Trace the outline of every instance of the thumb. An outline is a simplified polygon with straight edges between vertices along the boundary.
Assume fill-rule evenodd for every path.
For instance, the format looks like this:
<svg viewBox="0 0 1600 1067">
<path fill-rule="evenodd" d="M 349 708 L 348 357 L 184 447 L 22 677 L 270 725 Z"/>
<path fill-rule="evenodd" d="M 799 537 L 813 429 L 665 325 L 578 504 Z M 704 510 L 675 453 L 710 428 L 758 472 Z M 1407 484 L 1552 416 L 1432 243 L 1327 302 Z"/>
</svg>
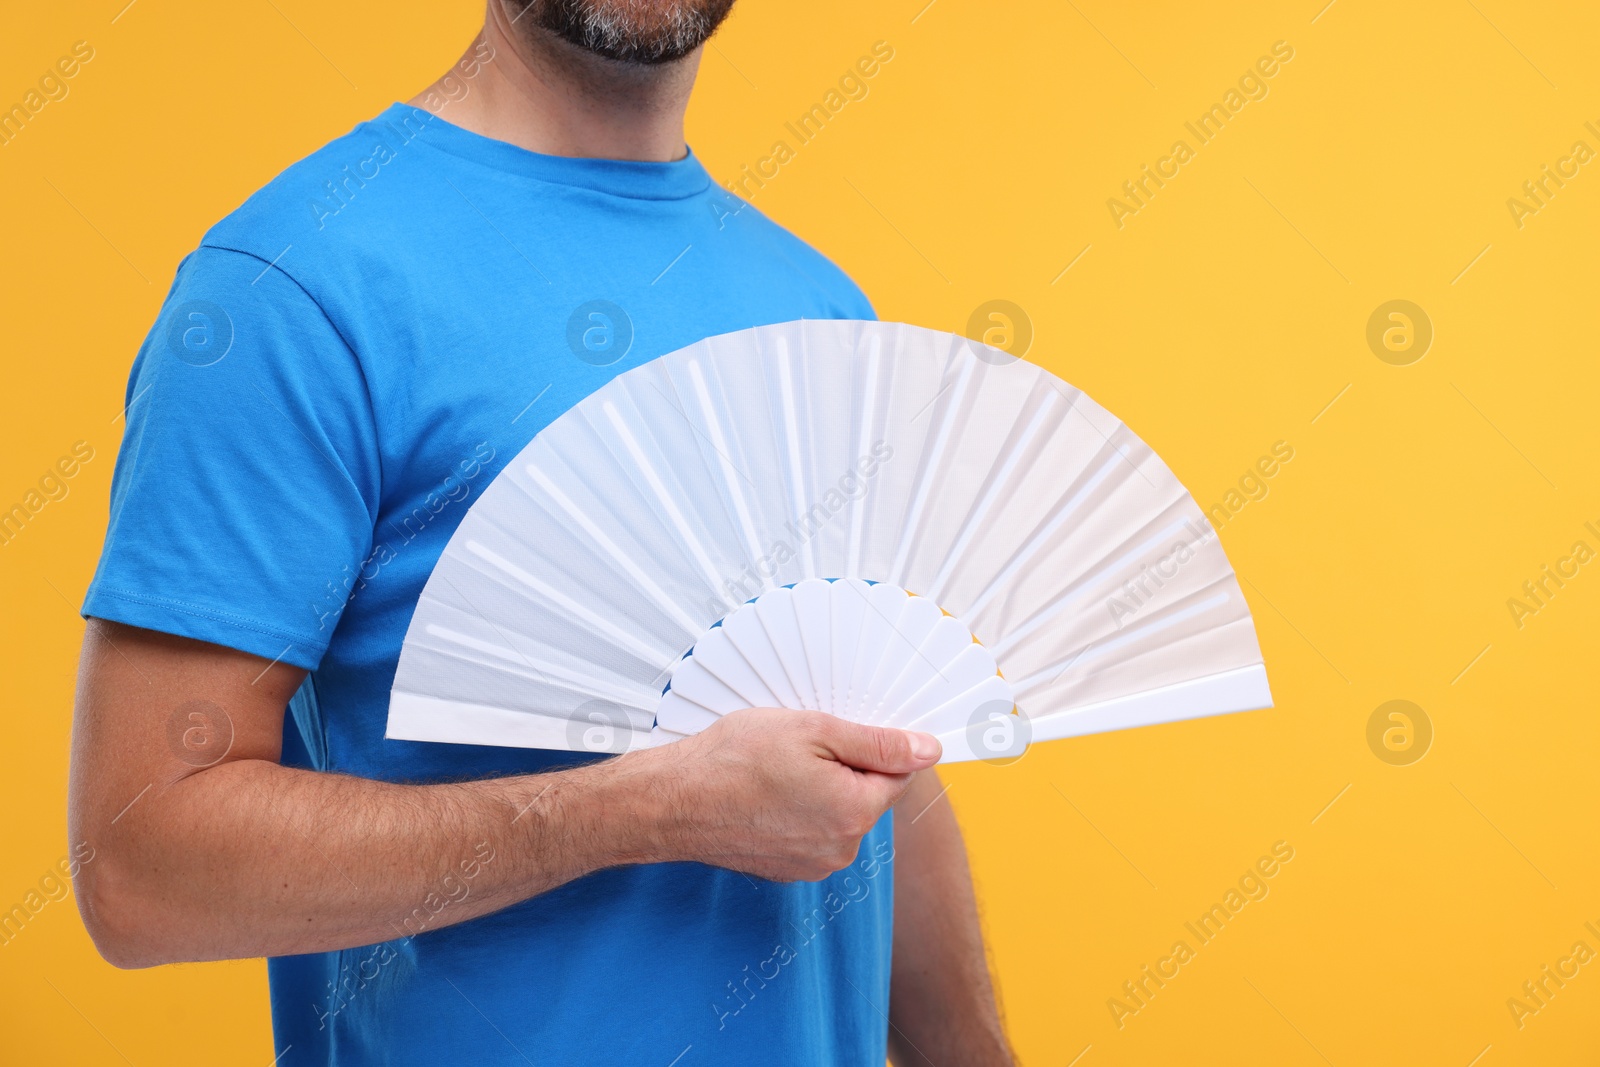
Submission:
<svg viewBox="0 0 1600 1067">
<path fill-rule="evenodd" d="M 942 754 L 942 745 L 933 735 L 922 732 L 852 723 L 834 719 L 822 742 L 839 762 L 858 769 L 894 775 L 909 774 L 933 766 Z"/>
</svg>

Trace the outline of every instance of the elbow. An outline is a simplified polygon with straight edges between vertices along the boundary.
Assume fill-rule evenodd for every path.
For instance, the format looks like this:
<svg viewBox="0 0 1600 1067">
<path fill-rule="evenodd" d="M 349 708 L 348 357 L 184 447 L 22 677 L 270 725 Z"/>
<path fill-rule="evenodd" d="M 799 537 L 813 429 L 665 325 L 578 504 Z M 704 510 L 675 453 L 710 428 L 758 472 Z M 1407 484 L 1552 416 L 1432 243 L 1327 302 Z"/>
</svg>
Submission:
<svg viewBox="0 0 1600 1067">
<path fill-rule="evenodd" d="M 76 897 L 81 918 L 97 951 L 106 962 L 120 969 L 141 969 L 178 961 L 166 936 L 159 912 L 112 857 L 103 853 L 94 862 L 81 868 L 75 879 Z"/>
</svg>

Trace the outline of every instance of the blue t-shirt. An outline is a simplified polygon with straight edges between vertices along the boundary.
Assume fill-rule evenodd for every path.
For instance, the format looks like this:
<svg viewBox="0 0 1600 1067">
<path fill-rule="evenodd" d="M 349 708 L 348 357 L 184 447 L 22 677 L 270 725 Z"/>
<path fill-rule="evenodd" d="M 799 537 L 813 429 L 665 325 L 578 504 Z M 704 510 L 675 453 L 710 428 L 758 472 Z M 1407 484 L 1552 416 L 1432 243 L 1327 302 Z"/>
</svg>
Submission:
<svg viewBox="0 0 1600 1067">
<path fill-rule="evenodd" d="M 618 373 L 713 334 L 800 318 L 872 318 L 858 287 L 818 253 L 713 183 L 694 156 L 666 164 L 544 157 L 398 104 L 284 172 L 212 230 L 185 262 L 131 372 L 126 430 L 113 481 L 108 535 L 84 614 L 212 642 L 311 670 L 285 726 L 285 763 L 408 783 L 564 768 L 580 758 L 561 753 L 385 740 L 386 705 L 403 637 L 425 580 L 470 504 L 542 427 Z M 269 961 L 279 1065 L 512 1064 L 883 1064 L 888 1003 L 893 852 L 887 815 L 850 868 L 821 883 L 778 884 L 691 862 L 604 870 L 490 916 L 440 929 L 494 853 L 464 841 L 460 863 L 394 924 L 401 937 L 379 945 Z"/>
</svg>

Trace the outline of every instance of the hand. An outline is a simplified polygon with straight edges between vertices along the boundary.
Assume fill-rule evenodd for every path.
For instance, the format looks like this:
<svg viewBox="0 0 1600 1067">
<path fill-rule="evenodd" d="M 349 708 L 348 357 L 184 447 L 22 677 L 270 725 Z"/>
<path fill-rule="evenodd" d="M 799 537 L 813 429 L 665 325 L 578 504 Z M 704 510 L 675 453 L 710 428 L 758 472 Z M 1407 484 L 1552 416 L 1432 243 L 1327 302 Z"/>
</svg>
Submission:
<svg viewBox="0 0 1600 1067">
<path fill-rule="evenodd" d="M 925 733 L 856 724 L 820 712 L 751 709 L 727 715 L 699 735 L 638 754 L 635 770 L 648 761 L 661 780 L 669 811 L 664 860 L 695 860 L 778 881 L 820 880 L 852 863 L 864 836 L 909 787 L 913 773 L 935 765 L 943 751 L 937 739 Z"/>
</svg>

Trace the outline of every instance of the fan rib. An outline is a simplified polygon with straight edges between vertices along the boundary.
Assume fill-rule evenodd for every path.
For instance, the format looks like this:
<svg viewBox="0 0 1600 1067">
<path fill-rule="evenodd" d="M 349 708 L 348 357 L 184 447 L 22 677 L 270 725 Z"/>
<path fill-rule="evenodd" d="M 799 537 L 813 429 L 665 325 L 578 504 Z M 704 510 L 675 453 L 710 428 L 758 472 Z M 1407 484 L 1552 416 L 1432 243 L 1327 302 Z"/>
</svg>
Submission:
<svg viewBox="0 0 1600 1067">
<path fill-rule="evenodd" d="M 468 701 L 435 697 L 397 689 L 391 695 L 390 713 L 385 733 L 385 738 L 410 741 L 489 745 L 564 750 L 569 749 L 572 720 L 562 717 L 552 717 Z M 626 751 L 649 744 L 649 727 L 628 728 L 612 724 L 618 733 L 627 738 Z"/>
<path fill-rule="evenodd" d="M 608 399 L 602 406 L 613 426 L 636 465 L 635 469 L 642 474 L 669 519 L 701 567 L 709 588 L 715 592 L 718 584 L 717 570 L 658 473 L 648 459 L 631 429 L 622 418 L 615 404 Z"/>
<path fill-rule="evenodd" d="M 1008 714 L 1015 706 L 1011 688 L 999 675 L 991 675 L 939 705 L 909 721 L 895 724 L 902 728 L 919 730 L 940 735 L 951 729 L 958 729 L 967 724 L 959 722 L 953 725 L 943 723 L 944 719 L 954 713 L 958 718 L 969 718 L 988 705 L 1003 705 Z"/>
<path fill-rule="evenodd" d="M 647 713 L 651 710 L 648 691 L 633 691 L 610 682 L 538 659 L 530 658 L 520 651 L 489 642 L 435 623 L 429 623 L 424 632 L 443 641 L 493 657 L 500 662 L 485 665 L 495 670 L 547 684 L 552 688 L 563 689 L 585 696 L 599 695 L 630 707 L 635 707 Z M 558 713 L 533 710 L 534 714 L 549 714 L 554 717 Z M 530 671 L 518 670 L 518 664 L 526 666 Z"/>
<path fill-rule="evenodd" d="M 926 688 L 948 683 L 940 664 L 948 664 L 964 647 L 972 644 L 970 630 L 957 618 L 941 614 L 927 636 L 918 646 L 914 655 L 907 657 L 906 664 L 895 681 L 885 692 L 883 703 L 894 711 L 898 711 Z"/>
<path fill-rule="evenodd" d="M 709 665 L 690 658 L 675 673 L 670 691 L 719 715 L 718 707 L 727 709 L 750 706 L 750 702 L 721 677 Z"/>
<path fill-rule="evenodd" d="M 994 660 L 981 645 L 970 640 L 969 631 L 962 625 L 962 636 L 966 641 L 966 647 L 950 658 L 941 672 L 926 679 L 918 689 L 896 701 L 895 718 L 902 720 L 917 721 L 928 711 L 947 702 L 951 694 L 965 692 L 988 678 L 996 676 L 997 672 Z"/>
<path fill-rule="evenodd" d="M 781 660 L 773 646 L 758 615 L 753 610 L 749 612 L 737 611 L 724 619 L 721 628 L 736 649 L 775 697 L 775 707 L 791 707 L 799 703 L 798 695 L 789 681 Z"/>
<path fill-rule="evenodd" d="M 649 663 L 660 662 L 663 657 L 670 658 L 674 653 L 650 647 L 626 630 L 551 586 L 474 539 L 469 539 L 466 544 L 468 551 L 489 563 L 543 597 L 587 623 L 591 629 L 610 638 L 620 646 L 628 649 Z"/>
<path fill-rule="evenodd" d="M 1079 707 L 1066 709 L 1030 718 L 1034 742 L 1054 740 L 1115 729 L 1123 729 L 1256 709 L 1273 706 L 1264 665 L 1258 663 L 1137 693 L 1118 696 Z"/>
<path fill-rule="evenodd" d="M 757 671 L 728 636 L 725 627 L 717 627 L 712 630 L 695 645 L 696 659 L 708 671 L 737 695 L 745 707 L 763 707 L 774 706 L 777 700 Z"/>
<path fill-rule="evenodd" d="M 859 720 L 873 711 L 871 683 L 886 652 L 890 638 L 896 634 L 901 619 L 911 598 L 903 589 L 888 583 L 878 583 L 869 587 L 866 597 L 870 612 L 858 650 L 859 654 L 852 675 L 850 706 L 853 717 Z"/>
<path fill-rule="evenodd" d="M 534 464 L 528 464 L 524 469 L 566 513 L 572 519 L 581 527 L 602 550 L 636 582 L 666 614 L 683 627 L 687 635 L 692 637 L 702 625 L 689 615 L 657 585 L 655 581 L 611 540 L 601 528 L 566 495 L 543 470 Z"/>
<path fill-rule="evenodd" d="M 893 642 L 889 642 L 879 669 L 869 690 L 879 695 L 873 710 L 892 714 L 894 709 L 889 706 L 888 697 L 919 661 L 924 646 L 944 616 L 937 606 L 925 598 L 913 596 L 909 598 L 908 608 L 901 620 L 904 625 L 895 631 L 907 653 L 895 658 L 891 653 Z"/>
<path fill-rule="evenodd" d="M 1129 561 L 1150 552 L 1155 546 L 1168 540 L 1182 528 L 1181 520 L 1176 520 L 1114 559 L 1104 556 L 1086 561 L 1082 573 L 1035 613 L 1012 628 L 1002 637 L 993 642 L 991 646 L 997 656 L 1005 655 L 1018 643 L 1034 633 L 1037 629 L 1075 603 L 1075 599 L 1085 587 L 1097 580 L 1103 581 L 1107 570 L 1122 572 Z"/>
<path fill-rule="evenodd" d="M 1008 451 L 1005 462 L 989 482 L 981 499 L 965 516 L 956 540 L 948 551 L 942 567 L 930 583 L 926 594 L 936 600 L 943 599 L 945 585 L 974 536 L 982 519 L 989 514 L 989 508 L 1002 491 L 1011 487 L 1011 480 L 1021 465 L 1030 445 L 1038 434 L 1047 417 L 1053 412 L 1059 392 L 1050 389 L 1014 447 Z"/>
<path fill-rule="evenodd" d="M 831 617 L 830 677 L 832 685 L 832 701 L 835 712 L 847 718 L 852 677 L 853 655 L 859 645 L 868 607 L 863 590 L 869 587 L 860 578 L 845 578 L 833 583 L 853 594 L 847 597 L 836 593 L 829 598 Z"/>
<path fill-rule="evenodd" d="M 1048 675 L 1054 679 L 1045 689 L 1053 688 L 1068 670 L 1150 634 L 1165 630 L 1229 599 L 1228 591 L 1224 591 L 1188 607 L 1167 614 L 1136 628 L 1095 640 L 1084 646 L 1063 664 L 1033 674 L 1015 684 L 1017 691 L 1022 692 L 1030 690 Z"/>
<path fill-rule="evenodd" d="M 805 495 L 805 475 L 794 393 L 793 369 L 787 339 L 778 336 L 775 340 L 778 356 L 779 382 L 788 465 L 787 478 L 793 499 L 794 515 L 798 521 L 806 514 Z M 796 548 L 806 578 L 816 577 L 816 569 L 810 548 L 804 542 Z"/>
<path fill-rule="evenodd" d="M 914 541 L 923 510 L 932 491 L 935 473 L 941 468 L 945 449 L 954 433 L 953 424 L 965 398 L 978 359 L 962 346 L 957 351 L 966 352 L 969 358 L 962 364 L 952 398 L 941 408 L 942 419 L 938 430 L 932 436 L 932 446 L 918 472 L 918 480 L 910 506 L 902 521 L 898 550 L 890 570 L 890 579 L 903 587 L 906 562 Z"/>
<path fill-rule="evenodd" d="M 1069 499 L 1058 504 L 1051 517 L 1035 529 L 1023 546 L 1016 551 L 1003 569 L 995 575 L 964 610 L 971 617 L 977 617 L 995 594 L 1007 587 L 1015 575 L 1075 512 L 1078 505 L 1105 481 L 1115 468 L 1115 462 L 1104 454 L 1110 446 L 1095 453 L 1103 461 L 1084 484 Z"/>
<path fill-rule="evenodd" d="M 718 409 L 712 397 L 699 360 L 687 360 L 687 368 L 701 411 L 702 418 L 714 449 L 718 454 L 717 466 L 722 473 L 724 488 L 733 501 L 738 522 L 751 560 L 759 559 L 762 551 L 759 538 L 739 481 L 741 476 L 731 460 L 731 451 L 721 419 L 717 417 Z"/>
<path fill-rule="evenodd" d="M 815 710 L 820 708 L 806 657 L 796 613 L 794 609 L 792 589 L 780 588 L 769 592 L 756 601 L 758 618 L 778 654 L 786 675 L 795 691 L 801 708 Z"/>
<path fill-rule="evenodd" d="M 657 725 L 665 724 L 675 732 L 691 735 L 714 725 L 722 715 L 684 696 L 676 690 L 669 690 L 663 697 L 657 711 Z"/>
<path fill-rule="evenodd" d="M 857 436 L 856 462 L 870 455 L 873 431 L 876 427 L 876 397 L 882 348 L 881 338 L 875 334 L 869 338 L 865 374 L 866 380 L 865 393 L 860 402 L 859 432 Z M 860 544 L 863 531 L 866 511 L 863 499 L 852 502 L 846 562 L 846 575 L 858 576 L 860 567 Z"/>
<path fill-rule="evenodd" d="M 863 693 L 861 704 L 878 713 L 864 721 L 892 725 L 929 722 L 929 730 L 941 730 L 958 718 L 978 711 L 976 700 L 1004 700 L 1008 710 L 1014 706 L 1010 685 L 1000 676 L 995 660 L 958 618 L 942 613 L 932 602 L 885 583 L 870 585 L 861 579 L 806 579 L 792 586 L 770 590 L 707 629 L 678 664 L 658 707 L 657 721 L 671 730 L 703 729 L 710 719 L 749 706 L 807 707 L 856 722 L 863 719 L 850 704 L 857 667 L 852 654 L 874 629 L 881 639 L 874 642 L 881 651 L 896 628 L 868 597 L 871 592 L 897 613 L 900 606 L 916 604 L 911 626 L 899 630 L 904 643 L 896 647 L 877 679 L 888 682 Z M 796 623 L 792 647 L 811 684 L 806 701 L 784 702 L 767 678 L 785 673 L 776 651 L 766 641 L 761 617 L 775 612 L 791 614 Z M 747 656 L 740 634 L 759 652 Z"/>
<path fill-rule="evenodd" d="M 809 579 L 794 586 L 791 602 L 796 618 L 801 645 L 818 710 L 825 710 L 832 702 L 830 611 L 829 583 L 821 579 Z"/>
</svg>

